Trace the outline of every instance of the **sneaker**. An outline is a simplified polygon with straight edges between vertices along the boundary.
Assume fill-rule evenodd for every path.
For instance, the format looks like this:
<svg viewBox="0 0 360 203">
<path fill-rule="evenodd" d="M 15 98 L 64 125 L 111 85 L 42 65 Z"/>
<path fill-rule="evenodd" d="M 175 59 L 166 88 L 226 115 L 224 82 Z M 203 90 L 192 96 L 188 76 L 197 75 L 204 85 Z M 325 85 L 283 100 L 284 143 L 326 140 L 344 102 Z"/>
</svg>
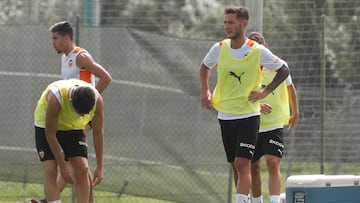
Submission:
<svg viewBox="0 0 360 203">
<path fill-rule="evenodd" d="M 46 199 L 40 199 L 32 198 L 30 201 L 30 203 L 47 203 Z"/>
</svg>

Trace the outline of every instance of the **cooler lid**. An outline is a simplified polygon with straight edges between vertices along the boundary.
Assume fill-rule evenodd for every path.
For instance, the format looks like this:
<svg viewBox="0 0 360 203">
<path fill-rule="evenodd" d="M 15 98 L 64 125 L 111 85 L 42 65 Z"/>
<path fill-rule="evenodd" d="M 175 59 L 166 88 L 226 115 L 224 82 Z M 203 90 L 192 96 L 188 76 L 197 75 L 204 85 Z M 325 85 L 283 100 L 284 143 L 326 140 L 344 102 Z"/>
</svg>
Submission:
<svg viewBox="0 0 360 203">
<path fill-rule="evenodd" d="M 287 184 L 286 182 L 287 187 L 302 187 L 306 186 L 317 187 L 326 187 L 347 186 L 359 186 L 360 180 L 360 176 L 350 175 L 326 175 L 320 174 L 318 175 L 297 175 L 291 176 L 287 178 Z"/>
</svg>

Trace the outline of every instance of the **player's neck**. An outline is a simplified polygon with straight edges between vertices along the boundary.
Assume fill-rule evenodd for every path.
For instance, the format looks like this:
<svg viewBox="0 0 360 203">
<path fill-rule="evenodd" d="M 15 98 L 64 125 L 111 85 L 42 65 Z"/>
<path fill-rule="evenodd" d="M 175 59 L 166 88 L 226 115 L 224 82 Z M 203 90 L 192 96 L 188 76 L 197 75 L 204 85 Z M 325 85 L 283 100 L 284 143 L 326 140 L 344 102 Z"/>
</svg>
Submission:
<svg viewBox="0 0 360 203">
<path fill-rule="evenodd" d="M 231 41 L 231 48 L 236 49 L 238 49 L 242 47 L 246 40 L 246 37 L 244 36 L 240 36 L 236 38 L 232 38 Z"/>
<path fill-rule="evenodd" d="M 67 57 L 70 53 L 72 53 L 75 48 L 75 45 L 74 44 L 72 45 L 65 51 L 64 52 L 64 53 Z"/>
</svg>

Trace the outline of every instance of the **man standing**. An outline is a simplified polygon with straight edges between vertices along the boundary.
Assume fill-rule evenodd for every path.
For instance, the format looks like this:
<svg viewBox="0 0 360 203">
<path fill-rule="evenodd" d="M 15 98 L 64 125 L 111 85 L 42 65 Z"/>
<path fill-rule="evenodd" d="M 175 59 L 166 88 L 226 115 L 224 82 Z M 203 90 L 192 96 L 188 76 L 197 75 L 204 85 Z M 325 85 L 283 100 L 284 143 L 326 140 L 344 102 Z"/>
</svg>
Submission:
<svg viewBox="0 0 360 203">
<path fill-rule="evenodd" d="M 94 85 L 101 94 L 110 83 L 112 79 L 110 74 L 99 64 L 95 62 L 91 55 L 84 49 L 76 46 L 73 40 L 73 28 L 70 22 L 66 21 L 61 21 L 51 26 L 49 30 L 52 34 L 52 38 L 53 46 L 58 53 L 63 53 L 61 60 L 61 74 L 63 79 L 79 79 L 85 81 Z M 65 188 L 67 184 L 61 176 L 59 176 L 58 183 L 59 188 L 61 192 Z M 91 186 L 90 197 L 90 203 L 94 203 L 93 189 Z M 87 136 L 90 128 L 89 124 L 84 130 L 85 132 L 85 136 Z M 34 202 L 46 202 L 46 200 L 34 200 Z M 95 78 L 98 78 L 98 80 L 95 84 Z"/>
<path fill-rule="evenodd" d="M 37 104 L 34 114 L 35 136 L 37 152 L 41 161 L 44 175 L 44 191 L 48 203 L 61 203 L 60 196 L 60 192 L 57 185 L 57 168 L 59 165 L 61 174 L 65 181 L 71 183 L 75 183 L 75 197 L 77 203 L 89 203 L 90 188 L 91 184 L 96 185 L 102 181 L 103 177 L 103 144 L 104 140 L 103 119 L 103 101 L 101 96 L 97 90 L 90 84 L 80 80 L 73 80 L 62 80 L 51 83 L 43 92 Z M 84 127 L 92 120 L 94 145 L 96 157 L 96 166 L 93 176 L 92 184 L 89 179 L 89 169 L 87 157 L 87 145 L 84 133 Z M 68 160 L 73 169 L 69 169 L 65 160 Z"/>
<path fill-rule="evenodd" d="M 96 63 L 90 54 L 84 49 L 76 46 L 73 40 L 73 29 L 71 24 L 67 21 L 63 21 L 55 24 L 50 27 L 50 31 L 52 32 L 52 37 L 53 45 L 55 49 L 58 53 L 63 53 L 61 60 L 61 71 L 62 79 L 78 79 L 83 80 L 94 85 L 101 94 L 110 83 L 112 79 L 110 75 L 100 64 Z M 95 86 L 95 76 L 98 80 Z"/>
<path fill-rule="evenodd" d="M 261 105 L 260 125 L 259 134 L 251 167 L 252 181 L 252 188 L 253 203 L 263 203 L 262 193 L 261 188 L 262 184 L 261 179 L 261 157 L 265 155 L 265 158 L 269 176 L 269 180 L 268 184 L 270 196 L 270 203 L 280 203 L 281 178 L 280 167 L 280 162 L 283 154 L 284 146 L 283 138 L 284 132 L 283 130 L 284 126 L 288 126 L 288 130 L 294 128 L 299 118 L 298 100 L 296 90 L 290 75 L 289 75 L 286 80 L 279 85 L 270 95 L 260 101 Z M 267 47 L 265 39 L 261 33 L 255 32 L 248 33 L 248 38 L 253 40 Z M 271 81 L 275 74 L 274 71 L 269 71 L 264 66 L 264 79 L 262 83 L 264 88 Z M 290 107 L 291 109 L 291 117 L 290 114 Z"/>
<path fill-rule="evenodd" d="M 245 33 L 249 17 L 249 13 L 247 8 L 241 6 L 226 8 L 224 12 L 224 27 L 228 38 L 218 43 L 214 44 L 205 57 L 200 66 L 200 78 L 201 98 L 202 106 L 207 109 L 214 107 L 218 112 L 218 118 L 223 142 L 228 162 L 232 165 L 234 172 L 234 178 L 236 186 L 236 203 L 247 203 L 251 185 L 251 161 L 253 157 L 258 131 L 260 119 L 260 106 L 258 100 L 264 98 L 276 88 L 289 74 L 289 70 L 285 62 L 283 61 L 266 48 L 253 41 L 246 38 Z M 274 78 L 264 89 L 260 89 L 262 77 L 261 65 L 277 72 Z M 217 82 L 213 94 L 211 92 L 209 88 L 209 83 L 210 71 L 215 69 L 216 66 L 217 76 Z"/>
</svg>

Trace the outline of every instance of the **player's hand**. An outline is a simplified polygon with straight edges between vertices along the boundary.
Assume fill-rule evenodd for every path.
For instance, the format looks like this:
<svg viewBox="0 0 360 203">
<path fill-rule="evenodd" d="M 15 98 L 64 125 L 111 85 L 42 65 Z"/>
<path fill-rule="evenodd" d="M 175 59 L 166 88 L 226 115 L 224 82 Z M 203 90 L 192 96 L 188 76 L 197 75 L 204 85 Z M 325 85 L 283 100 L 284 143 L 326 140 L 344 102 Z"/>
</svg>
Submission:
<svg viewBox="0 0 360 203">
<path fill-rule="evenodd" d="M 93 176 L 92 185 L 95 186 L 99 184 L 103 179 L 103 170 L 98 168 L 97 166 L 94 171 Z"/>
<path fill-rule="evenodd" d="M 270 114 L 272 110 L 272 106 L 269 104 L 265 103 L 261 103 L 260 106 L 260 112 L 265 115 Z"/>
<path fill-rule="evenodd" d="M 289 130 L 293 129 L 297 123 L 299 119 L 299 115 L 298 114 L 294 114 L 292 115 L 291 115 L 289 120 L 289 124 L 287 128 Z"/>
<path fill-rule="evenodd" d="M 210 90 L 208 89 L 206 90 L 201 90 L 201 97 L 202 107 L 208 109 L 210 109 L 212 107 L 211 102 L 211 95 L 212 97 Z"/>
<path fill-rule="evenodd" d="M 263 89 L 259 91 L 252 91 L 249 96 L 248 99 L 249 101 L 254 102 L 255 102 L 266 97 L 269 93 L 269 92 L 264 89 Z"/>
<path fill-rule="evenodd" d="M 74 184 L 75 180 L 74 182 L 72 171 L 67 165 L 63 165 L 65 166 L 60 167 L 60 171 L 61 175 L 66 182 L 72 184 Z"/>
</svg>

